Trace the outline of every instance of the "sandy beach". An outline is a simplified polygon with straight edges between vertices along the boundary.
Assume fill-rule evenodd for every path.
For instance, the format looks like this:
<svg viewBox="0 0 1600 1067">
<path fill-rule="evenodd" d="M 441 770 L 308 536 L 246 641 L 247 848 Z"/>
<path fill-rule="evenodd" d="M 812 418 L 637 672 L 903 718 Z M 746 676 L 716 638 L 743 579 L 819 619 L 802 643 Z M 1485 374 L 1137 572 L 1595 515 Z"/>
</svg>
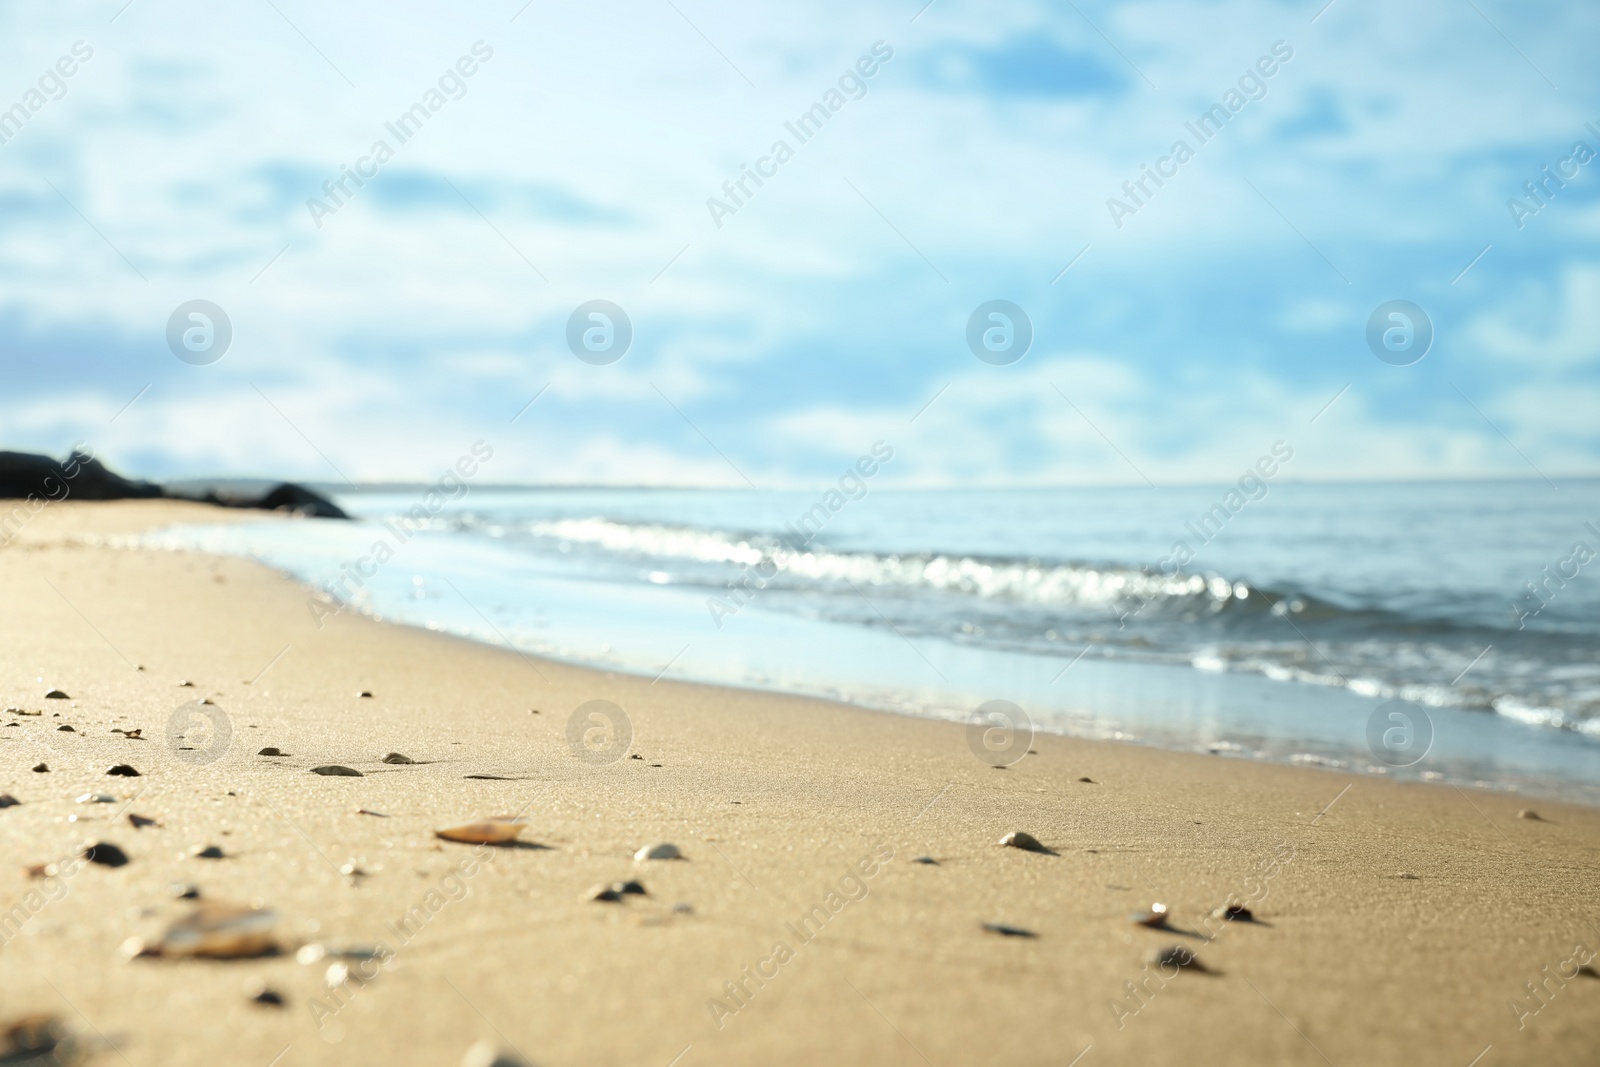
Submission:
<svg viewBox="0 0 1600 1067">
<path fill-rule="evenodd" d="M 35 1012 L 58 1017 L 100 1064 L 458 1063 L 478 1041 L 536 1064 L 1178 1064 L 1591 1064 L 1600 1027 L 1600 976 L 1584 968 L 1600 946 L 1600 811 L 1511 796 L 1047 736 L 1004 772 L 975 758 L 964 728 L 791 697 L 605 674 L 343 613 L 317 618 L 304 587 L 249 561 L 106 546 L 105 539 L 179 521 L 227 521 L 238 513 L 168 502 L 50 505 L 0 555 L 4 786 L 19 803 L 0 811 L 5 1024 Z M 196 885 L 201 899 L 272 908 L 279 955 L 231 960 L 127 957 L 130 938 L 150 944 L 193 907 L 172 885 Z M 631 737 L 608 763 L 569 742 L 569 718 L 591 700 L 622 708 Z M 439 840 L 434 831 L 500 815 L 523 817 L 522 847 L 489 849 Z M 169 744 L 175 711 L 205 698 L 214 724 Z M 71 859 L 98 841 L 127 853 L 122 867 Z M 591 887 L 633 878 L 647 891 L 595 902 Z M 634 862 L 636 849 L 672 841 L 685 859 Z M 1156 901 L 1170 907 L 1166 930 L 1129 922 Z M 1167 945 L 1187 948 L 1196 966 L 1148 964 Z M 1035 835 L 1047 854 L 998 846 L 1012 830 Z M 1255 922 L 1210 918 L 1229 899 L 1249 904 Z M 362 777 L 312 774 L 326 764 L 357 769 Z M 251 1000 L 265 987 L 282 1005 Z"/>
</svg>

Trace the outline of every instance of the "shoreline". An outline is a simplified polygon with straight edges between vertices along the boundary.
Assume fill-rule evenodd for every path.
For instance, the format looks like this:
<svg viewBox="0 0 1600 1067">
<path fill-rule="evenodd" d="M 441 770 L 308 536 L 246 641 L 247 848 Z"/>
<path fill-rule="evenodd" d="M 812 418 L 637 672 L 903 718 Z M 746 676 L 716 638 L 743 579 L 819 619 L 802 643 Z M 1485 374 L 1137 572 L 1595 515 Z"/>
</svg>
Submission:
<svg viewBox="0 0 1600 1067">
<path fill-rule="evenodd" d="M 456 1061 L 481 1038 L 541 1063 L 871 1062 L 1192 1063 L 1197 1053 L 1238 1063 L 1461 1062 L 1588 1063 L 1600 981 L 1571 969 L 1576 947 L 1599 948 L 1600 810 L 1540 800 L 1540 820 L 1517 818 L 1522 797 L 1040 733 L 1032 754 L 1001 772 L 975 758 L 962 725 L 792 695 L 618 675 L 342 612 L 317 631 L 296 582 L 249 560 L 73 543 L 190 519 L 239 519 L 196 504 L 67 504 L 46 508 L 0 556 L 6 705 L 44 713 L 0 720 L 8 792 L 22 803 L 0 813 L 17 864 L 70 857 L 80 841 L 108 840 L 128 852 L 126 867 L 76 864 L 63 882 L 0 871 L 5 902 L 28 913 L 0 948 L 21 980 L 9 1011 L 44 1011 L 113 1042 L 131 1063 Z M 282 957 L 238 961 L 122 960 L 117 948 L 131 936 L 152 937 L 189 908 L 166 890 L 173 881 L 200 884 L 203 898 L 263 903 L 278 911 Z M 232 738 L 206 763 L 166 742 L 172 713 L 200 698 L 214 699 Z M 473 847 L 438 841 L 433 830 L 523 810 L 527 848 L 494 849 L 466 875 Z M 329 982 L 330 960 L 296 962 L 299 944 L 382 942 L 394 958 Z M 580 756 L 591 728 L 608 755 L 621 725 L 572 716 L 599 700 L 624 710 L 629 742 L 606 763 Z M 590 885 L 639 878 L 649 893 L 606 904 L 584 899 Z M 1151 950 L 1186 945 L 1208 971 L 1147 964 Z M 688 860 L 633 863 L 637 847 L 659 839 L 678 843 Z M 1231 897 L 1250 903 L 1258 922 L 1216 924 L 1210 913 Z M 1126 916 L 1159 900 L 1172 908 L 1166 931 L 1133 925 Z M 996 846 L 1013 829 L 1035 834 L 1054 856 Z M 252 982 L 281 993 L 281 1009 L 251 1004 Z M 124 801 L 159 824 L 135 830 L 121 817 Z M 362 778 L 311 775 L 323 764 L 353 766 Z M 76 804 L 85 791 L 118 794 L 116 805 Z M 140 778 L 106 777 L 107 764 L 136 764 Z M 410 916 L 416 933 L 404 943 L 388 929 Z M 188 854 L 209 843 L 225 850 L 221 861 Z M 391 750 L 417 762 L 383 764 Z"/>
</svg>

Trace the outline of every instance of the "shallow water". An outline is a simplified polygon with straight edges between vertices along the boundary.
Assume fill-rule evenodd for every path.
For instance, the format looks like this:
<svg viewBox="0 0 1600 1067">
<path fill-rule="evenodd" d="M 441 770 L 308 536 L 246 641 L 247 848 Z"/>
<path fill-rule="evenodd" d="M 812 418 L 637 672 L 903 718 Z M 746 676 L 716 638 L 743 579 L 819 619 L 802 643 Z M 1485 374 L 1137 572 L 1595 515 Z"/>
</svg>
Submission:
<svg viewBox="0 0 1600 1067">
<path fill-rule="evenodd" d="M 1592 481 L 1352 485 L 985 491 L 890 491 L 863 480 L 838 493 L 647 490 L 471 490 L 436 511 L 423 492 L 350 493 L 339 498 L 359 522 L 269 522 L 162 530 L 146 543 L 254 556 L 374 615 L 632 672 L 811 693 L 914 714 L 966 720 L 987 700 L 1013 701 L 1036 729 L 1520 790 L 1600 802 L 1600 568 L 1574 546 L 1600 550 L 1600 483 Z"/>
</svg>

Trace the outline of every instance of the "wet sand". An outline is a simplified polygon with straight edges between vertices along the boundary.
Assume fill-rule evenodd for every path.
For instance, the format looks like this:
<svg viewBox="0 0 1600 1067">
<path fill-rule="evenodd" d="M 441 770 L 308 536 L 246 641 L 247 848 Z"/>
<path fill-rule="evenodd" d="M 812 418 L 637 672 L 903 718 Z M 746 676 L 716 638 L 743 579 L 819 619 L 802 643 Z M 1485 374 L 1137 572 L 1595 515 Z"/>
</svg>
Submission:
<svg viewBox="0 0 1600 1067">
<path fill-rule="evenodd" d="M 33 1011 L 54 1015 L 93 1046 L 96 1064 L 458 1063 L 480 1039 L 539 1064 L 1199 1064 L 1591 1064 L 1600 1022 L 1600 977 L 1577 970 L 1600 946 L 1600 811 L 1499 795 L 1047 736 L 1004 772 L 978 760 L 963 728 L 796 698 L 629 677 L 572 667 L 344 613 L 318 619 L 303 587 L 248 561 L 103 546 L 101 539 L 175 521 L 259 518 L 191 504 L 52 504 L 0 552 L 0 706 L 44 714 L 0 716 L 1 790 L 21 802 L 0 811 L 6 863 L 0 870 L 1 1024 Z M 188 913 L 170 885 L 193 882 L 205 898 L 271 907 L 283 955 L 251 960 L 127 959 L 120 947 Z M 505 813 L 524 817 L 523 847 L 488 849 L 437 840 L 435 830 Z M 304 944 L 372 947 L 384 962 L 344 961 L 353 976 L 328 988 L 331 959 L 296 960 Z M 583 710 L 572 743 L 568 719 L 591 700 L 623 708 L 632 738 L 605 763 L 617 734 Z M 70 856 L 100 840 L 126 851 L 126 866 L 73 863 Z M 634 878 L 648 890 L 612 903 L 585 899 L 590 887 Z M 1206 971 L 1147 965 L 1148 953 L 1185 945 Z M 1170 930 L 1134 926 L 1128 915 L 1157 901 L 1170 905 Z M 634 850 L 654 841 L 676 842 L 687 859 L 634 863 Z M 1232 897 L 1248 902 L 1258 921 L 1228 923 L 1207 916 Z M 998 847 L 1011 830 L 1032 832 L 1054 855 Z M 262 984 L 283 996 L 281 1008 L 251 1003 Z M 362 777 L 319 777 L 310 768 L 334 763 Z M 84 792 L 116 795 L 113 804 L 75 803 Z M 27 866 L 55 862 L 56 874 L 30 878 Z M 222 860 L 188 853 L 220 845 Z M 141 776 L 106 776 L 120 762 Z M 159 822 L 136 830 L 130 812 Z"/>
</svg>

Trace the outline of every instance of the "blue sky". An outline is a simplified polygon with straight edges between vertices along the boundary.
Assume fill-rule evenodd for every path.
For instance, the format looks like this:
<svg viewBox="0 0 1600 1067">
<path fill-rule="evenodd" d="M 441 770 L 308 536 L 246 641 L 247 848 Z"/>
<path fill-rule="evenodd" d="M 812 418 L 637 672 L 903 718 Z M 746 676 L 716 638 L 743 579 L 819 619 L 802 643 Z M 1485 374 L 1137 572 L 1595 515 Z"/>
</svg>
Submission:
<svg viewBox="0 0 1600 1067">
<path fill-rule="evenodd" d="M 1294 445 L 1293 478 L 1554 477 L 1600 472 L 1600 159 L 1583 165 L 1519 228 L 1506 202 L 1585 142 L 1600 152 L 1596 6 L 1552 3 L 1007 3 L 811 3 L 765 6 L 693 0 L 490 0 L 446 14 L 439 5 L 250 0 L 230 5 L 114 0 L 0 6 L 0 109 L 24 107 L 0 148 L 0 447 L 61 451 L 80 438 L 121 469 L 148 476 L 262 473 L 328 481 L 431 478 L 481 438 L 497 450 L 481 477 L 509 481 L 777 486 L 826 480 L 880 438 L 894 444 L 901 484 L 1084 484 L 1231 480 L 1279 439 Z M 1378 361 L 1363 339 L 1369 313 L 1392 298 L 1424 307 L 1437 333 L 1427 357 L 1405 368 Z M 978 361 L 963 340 L 972 309 L 997 297 L 1024 307 L 1035 328 L 1031 351 L 1008 367 Z M 567 350 L 567 317 L 594 298 L 623 306 L 635 333 L 625 358 L 597 367 Z M 235 334 L 223 359 L 194 367 L 167 349 L 168 316 L 194 298 L 222 306 Z M 803 145 L 787 129 L 877 46 L 891 51 Z M 720 226 L 706 203 L 784 138 L 793 153 Z M 336 210 L 314 217 L 307 204 L 383 138 L 395 154 Z M 1193 154 L 1119 219 L 1107 205 L 1182 140 Z M 449 75 L 423 128 L 403 144 L 385 130 L 481 43 L 471 76 Z M 1224 127 L 1203 144 L 1187 128 L 1253 72 Z"/>
</svg>

